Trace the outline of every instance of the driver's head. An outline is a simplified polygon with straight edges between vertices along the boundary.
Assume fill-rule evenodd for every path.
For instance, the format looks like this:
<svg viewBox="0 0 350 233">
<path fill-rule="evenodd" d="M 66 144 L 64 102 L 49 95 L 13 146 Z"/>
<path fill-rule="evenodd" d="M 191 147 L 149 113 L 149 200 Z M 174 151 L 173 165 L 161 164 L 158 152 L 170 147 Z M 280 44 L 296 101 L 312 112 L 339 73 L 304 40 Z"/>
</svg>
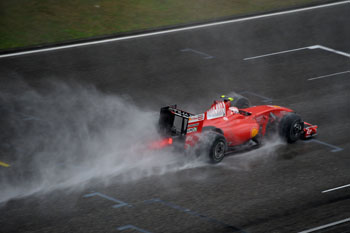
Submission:
<svg viewBox="0 0 350 233">
<path fill-rule="evenodd" d="M 227 97 L 229 96 L 222 95 L 221 98 L 224 102 L 231 101 L 233 101 L 233 98 L 231 97 Z"/>
</svg>

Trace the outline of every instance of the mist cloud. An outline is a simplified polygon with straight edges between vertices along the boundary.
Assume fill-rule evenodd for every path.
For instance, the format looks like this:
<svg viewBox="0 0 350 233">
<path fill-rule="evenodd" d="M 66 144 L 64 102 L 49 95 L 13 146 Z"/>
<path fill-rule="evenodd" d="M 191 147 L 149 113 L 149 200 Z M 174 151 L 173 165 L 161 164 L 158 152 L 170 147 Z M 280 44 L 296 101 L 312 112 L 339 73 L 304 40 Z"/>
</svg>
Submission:
<svg viewBox="0 0 350 233">
<path fill-rule="evenodd" d="M 159 113 L 142 110 L 135 105 L 130 98 L 125 96 L 121 97 L 103 93 L 92 87 L 49 82 L 44 92 L 40 92 L 27 86 L 18 94 L 15 90 L 0 93 L 0 99 L 3 113 L 2 128 L 6 130 L 6 135 L 2 135 L 3 146 L 10 145 L 12 149 L 12 167 L 0 175 L 1 188 L 0 203 L 8 200 L 38 193 L 45 193 L 56 189 L 79 188 L 95 179 L 107 184 L 117 176 L 120 182 L 126 182 L 148 176 L 161 174 L 202 165 L 206 163 L 200 161 L 187 163 L 182 156 L 172 151 L 151 151 L 147 149 L 148 143 L 159 138 L 156 127 Z"/>
<path fill-rule="evenodd" d="M 0 176 L 1 189 L 0 196 L 0 203 L 4 203 L 11 199 L 24 197 L 37 194 L 45 194 L 58 189 L 65 190 L 73 190 L 82 189 L 93 182 L 107 185 L 113 182 L 128 182 L 155 175 L 161 175 L 166 173 L 204 166 L 215 166 L 207 164 L 208 158 L 185 155 L 181 152 L 177 152 L 170 150 L 152 151 L 147 148 L 149 143 L 160 138 L 156 128 L 159 112 L 148 111 L 135 105 L 129 96 L 118 96 L 104 93 L 91 86 L 84 86 L 51 81 L 44 84 L 45 88 L 36 89 L 21 83 L 0 91 L 1 117 L 1 150 L 7 148 L 6 152 L 10 155 L 11 168 L 1 171 Z M 267 142 L 261 148 L 225 158 L 220 166 L 231 169 L 249 171 L 253 169 L 252 164 L 273 158 L 277 147 L 281 142 L 277 140 L 271 143 Z"/>
</svg>

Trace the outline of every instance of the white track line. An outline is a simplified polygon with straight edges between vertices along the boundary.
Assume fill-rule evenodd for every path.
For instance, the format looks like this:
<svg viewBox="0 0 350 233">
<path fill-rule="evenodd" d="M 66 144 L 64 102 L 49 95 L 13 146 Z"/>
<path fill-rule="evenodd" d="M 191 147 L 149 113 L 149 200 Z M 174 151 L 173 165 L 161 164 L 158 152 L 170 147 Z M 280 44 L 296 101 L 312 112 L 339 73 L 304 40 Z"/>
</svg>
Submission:
<svg viewBox="0 0 350 233">
<path fill-rule="evenodd" d="M 250 60 L 260 58 L 277 55 L 280 54 L 288 53 L 302 50 L 309 49 L 311 50 L 316 49 L 321 49 L 330 52 L 340 55 L 350 58 L 350 54 L 340 51 L 329 48 L 324 46 L 318 45 L 314 45 L 312 46 L 304 47 L 295 49 L 282 51 L 280 52 L 271 53 L 257 56 L 245 58 L 242 60 Z"/>
<path fill-rule="evenodd" d="M 0 55 L 0 58 L 3 58 L 24 55 L 52 51 L 65 49 L 85 46 L 98 44 L 131 39 L 146 37 L 164 34 L 182 31 L 192 30 L 194 29 L 210 27 L 220 25 L 232 23 L 241 22 L 258 19 L 276 16 L 306 11 L 323 8 L 341 5 L 350 3 L 350 0 L 345 1 L 337 2 L 298 9 L 291 10 L 279 12 L 248 17 L 230 20 L 218 22 L 186 27 L 161 31 L 128 36 L 116 38 L 100 40 L 98 41 L 87 42 L 69 45 L 53 47 L 50 48 L 40 49 L 30 51 L 20 52 L 2 55 Z"/>
<path fill-rule="evenodd" d="M 192 52 L 200 55 L 203 56 L 204 59 L 211 59 L 215 57 L 213 56 L 212 56 L 203 52 L 189 48 L 185 48 L 187 49 L 183 49 L 179 51 L 184 52 L 192 51 Z"/>
<path fill-rule="evenodd" d="M 334 53 L 338 54 L 339 55 L 345 56 L 349 58 L 350 58 L 350 54 L 348 53 L 344 53 L 346 52 L 338 51 L 324 46 L 318 45 L 314 45 L 316 46 L 311 46 L 307 48 L 310 49 L 320 49 Z"/>
<path fill-rule="evenodd" d="M 316 139 L 311 139 L 309 140 L 303 140 L 304 143 L 308 143 L 313 142 L 327 146 L 331 148 L 332 148 L 331 152 L 338 152 L 343 150 L 344 149 L 337 146 L 321 141 Z"/>
<path fill-rule="evenodd" d="M 308 47 L 304 47 L 295 49 L 289 50 L 287 50 L 279 52 L 271 53 L 257 56 L 245 58 L 242 60 L 250 60 L 260 58 L 276 55 L 287 53 L 303 50 L 310 48 Z"/>
<path fill-rule="evenodd" d="M 343 71 L 345 72 L 340 72 L 327 75 L 317 77 L 308 79 L 308 80 L 312 81 L 310 80 L 314 80 L 328 77 L 339 75 L 347 73 L 350 73 L 350 71 Z"/>
<path fill-rule="evenodd" d="M 346 218 L 346 219 L 331 223 L 317 227 L 307 230 L 299 232 L 300 233 L 307 233 L 312 232 L 323 229 L 330 227 L 350 221 L 350 218 Z"/>
<path fill-rule="evenodd" d="M 348 185 L 345 185 L 334 188 L 322 191 L 322 193 L 325 193 L 337 190 L 348 187 L 350 187 L 350 184 L 346 184 Z"/>
</svg>

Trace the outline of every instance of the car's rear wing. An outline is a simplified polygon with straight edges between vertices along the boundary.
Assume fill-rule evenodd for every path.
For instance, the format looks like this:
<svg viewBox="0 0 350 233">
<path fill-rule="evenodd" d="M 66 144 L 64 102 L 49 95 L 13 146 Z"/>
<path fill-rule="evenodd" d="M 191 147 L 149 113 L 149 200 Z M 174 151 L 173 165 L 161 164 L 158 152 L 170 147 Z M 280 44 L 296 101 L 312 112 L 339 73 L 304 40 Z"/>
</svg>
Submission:
<svg viewBox="0 0 350 233">
<path fill-rule="evenodd" d="M 176 105 L 172 105 L 174 106 L 169 106 L 163 107 L 160 109 L 159 128 L 159 132 L 160 132 L 162 136 L 184 136 L 186 135 L 189 118 L 194 115 L 192 114 L 187 112 L 179 109 L 178 110 Z"/>
</svg>

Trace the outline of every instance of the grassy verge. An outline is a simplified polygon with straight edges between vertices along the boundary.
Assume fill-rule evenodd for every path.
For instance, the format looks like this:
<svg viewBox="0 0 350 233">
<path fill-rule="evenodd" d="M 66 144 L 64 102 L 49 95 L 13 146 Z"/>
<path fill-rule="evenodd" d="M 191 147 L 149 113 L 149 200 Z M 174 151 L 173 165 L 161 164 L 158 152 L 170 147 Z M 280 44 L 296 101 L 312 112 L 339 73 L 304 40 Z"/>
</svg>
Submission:
<svg viewBox="0 0 350 233">
<path fill-rule="evenodd" d="M 0 1 L 0 50 L 51 43 L 61 42 L 65 41 L 106 35 L 180 24 L 230 16 L 257 13 L 301 5 L 311 3 L 317 3 L 326 2 L 323 0 L 11 0 L 9 1 Z"/>
</svg>

